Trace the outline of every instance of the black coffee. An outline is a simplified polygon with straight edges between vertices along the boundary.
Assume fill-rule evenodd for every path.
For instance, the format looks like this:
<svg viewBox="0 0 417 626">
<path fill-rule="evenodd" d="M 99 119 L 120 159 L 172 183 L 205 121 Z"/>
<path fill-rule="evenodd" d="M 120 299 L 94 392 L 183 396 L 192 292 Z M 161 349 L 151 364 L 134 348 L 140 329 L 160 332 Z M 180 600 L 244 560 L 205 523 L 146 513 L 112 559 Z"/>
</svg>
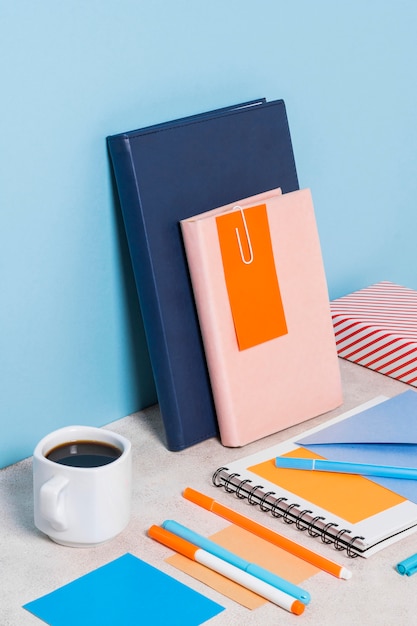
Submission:
<svg viewBox="0 0 417 626">
<path fill-rule="evenodd" d="M 121 456 L 122 452 L 119 448 L 107 443 L 92 441 L 77 441 L 59 445 L 47 453 L 46 458 L 57 463 L 69 466 L 87 468 L 97 467 L 106 465 L 112 462 Z"/>
</svg>

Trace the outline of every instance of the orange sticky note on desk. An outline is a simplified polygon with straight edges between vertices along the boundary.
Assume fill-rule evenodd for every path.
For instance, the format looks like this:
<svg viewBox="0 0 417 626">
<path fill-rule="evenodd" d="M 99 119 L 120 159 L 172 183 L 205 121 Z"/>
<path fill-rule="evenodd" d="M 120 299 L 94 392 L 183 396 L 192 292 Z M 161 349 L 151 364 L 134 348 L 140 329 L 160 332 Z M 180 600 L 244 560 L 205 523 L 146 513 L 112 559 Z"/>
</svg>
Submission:
<svg viewBox="0 0 417 626">
<path fill-rule="evenodd" d="M 262 204 L 242 210 L 236 210 L 217 217 L 216 222 L 227 290 L 233 318 L 239 349 L 243 350 L 286 334 L 287 328 L 272 248 L 266 205 Z"/>
<path fill-rule="evenodd" d="M 277 469 L 274 458 L 248 468 L 252 472 L 276 485 L 281 487 L 334 514 L 353 524 L 361 521 L 406 501 L 405 498 L 393 492 L 363 476 L 356 475 L 304 470 Z M 308 449 L 298 448 L 281 456 L 324 459 Z"/>
<path fill-rule="evenodd" d="M 255 535 L 246 530 L 231 524 L 210 537 L 212 541 L 249 561 L 253 562 L 298 585 L 320 571 L 316 567 Z M 267 602 L 264 598 L 202 565 L 179 554 L 175 554 L 165 560 L 170 564 L 251 610 L 256 609 Z"/>
</svg>

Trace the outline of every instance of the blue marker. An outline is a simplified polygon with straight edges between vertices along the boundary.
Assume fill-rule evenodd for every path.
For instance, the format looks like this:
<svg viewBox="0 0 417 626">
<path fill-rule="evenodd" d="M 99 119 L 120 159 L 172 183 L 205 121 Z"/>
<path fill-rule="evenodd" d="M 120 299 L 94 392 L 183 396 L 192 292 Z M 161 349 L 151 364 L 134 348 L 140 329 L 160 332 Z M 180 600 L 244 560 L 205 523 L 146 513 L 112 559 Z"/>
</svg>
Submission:
<svg viewBox="0 0 417 626">
<path fill-rule="evenodd" d="M 316 459 L 285 457 L 277 457 L 274 465 L 278 468 L 305 470 L 312 470 L 339 473 L 357 474 L 365 476 L 374 476 L 404 479 L 410 479 L 417 480 L 417 468 L 357 463 Z"/>
<path fill-rule="evenodd" d="M 417 572 L 417 554 L 416 554 L 398 563 L 396 567 L 399 574 L 410 576 Z"/>
<path fill-rule="evenodd" d="M 167 520 L 163 522 L 162 527 L 171 532 L 204 550 L 216 556 L 261 580 L 301 601 L 304 605 L 310 603 L 310 594 L 298 586 L 263 568 L 255 564 L 251 563 L 222 547 L 210 540 L 172 520 Z"/>
</svg>

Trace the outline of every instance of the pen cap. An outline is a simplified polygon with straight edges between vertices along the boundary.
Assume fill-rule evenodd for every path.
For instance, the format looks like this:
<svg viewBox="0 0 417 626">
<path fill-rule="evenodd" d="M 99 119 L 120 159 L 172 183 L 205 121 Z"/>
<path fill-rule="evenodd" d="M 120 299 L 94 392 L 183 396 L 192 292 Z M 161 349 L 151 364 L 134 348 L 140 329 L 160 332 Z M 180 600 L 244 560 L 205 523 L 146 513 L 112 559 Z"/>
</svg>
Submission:
<svg viewBox="0 0 417 626">
<path fill-rule="evenodd" d="M 275 466 L 278 468 L 301 469 L 309 470 L 314 469 L 314 459 L 303 458 L 299 458 L 295 459 L 290 457 L 283 457 L 279 456 L 281 457 L 276 457 L 275 462 Z"/>
<path fill-rule="evenodd" d="M 208 510 L 212 510 L 212 508 L 214 501 L 211 497 L 207 496 L 188 487 L 183 491 L 183 497 L 204 508 Z"/>
<path fill-rule="evenodd" d="M 148 535 L 162 544 L 195 561 L 195 554 L 198 549 L 199 548 L 184 539 L 157 525 L 152 525 L 148 531 Z"/>
<path fill-rule="evenodd" d="M 400 574 L 410 576 L 417 572 L 417 554 L 416 554 L 408 558 L 397 564 L 397 570 Z"/>
</svg>

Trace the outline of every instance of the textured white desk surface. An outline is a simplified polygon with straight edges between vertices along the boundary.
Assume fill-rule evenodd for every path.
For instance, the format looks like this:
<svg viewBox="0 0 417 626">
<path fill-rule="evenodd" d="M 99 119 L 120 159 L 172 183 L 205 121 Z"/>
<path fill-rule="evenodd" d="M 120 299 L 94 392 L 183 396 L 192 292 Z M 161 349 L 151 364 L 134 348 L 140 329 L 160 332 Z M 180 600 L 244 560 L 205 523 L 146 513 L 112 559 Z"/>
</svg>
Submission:
<svg viewBox="0 0 417 626">
<path fill-rule="evenodd" d="M 292 624 L 298 622 L 307 626 L 339 626 L 360 624 L 386 626 L 416 623 L 417 607 L 417 575 L 403 578 L 395 570 L 395 563 L 417 552 L 417 533 L 405 538 L 368 559 L 352 559 L 282 523 L 212 486 L 211 475 L 217 467 L 271 445 L 301 432 L 378 395 L 393 396 L 410 387 L 345 361 L 340 361 L 344 391 L 344 404 L 337 410 L 239 449 L 224 448 L 217 439 L 212 439 L 180 452 L 169 452 L 164 446 L 162 425 L 157 405 L 106 426 L 132 440 L 134 455 L 133 511 L 130 524 L 124 532 L 111 542 L 94 548 L 82 549 L 67 548 L 57 545 L 37 531 L 33 524 L 32 468 L 30 458 L 0 471 L 0 502 L 1 510 L 0 559 L 1 584 L 0 597 L 0 626 L 38 626 L 44 623 L 23 609 L 22 605 L 63 585 L 125 553 L 130 552 L 171 575 L 223 605 L 227 609 L 207 623 L 214 626 Z M 342 581 L 322 572 L 302 584 L 311 594 L 312 600 L 302 616 L 295 616 L 269 603 L 253 611 L 244 608 L 168 565 L 164 560 L 172 552 L 145 536 L 149 526 L 170 517 L 207 535 L 223 528 L 227 522 L 183 499 L 181 494 L 186 485 L 199 490 L 255 519 L 345 565 L 353 571 L 353 577 L 348 581 Z"/>
</svg>

